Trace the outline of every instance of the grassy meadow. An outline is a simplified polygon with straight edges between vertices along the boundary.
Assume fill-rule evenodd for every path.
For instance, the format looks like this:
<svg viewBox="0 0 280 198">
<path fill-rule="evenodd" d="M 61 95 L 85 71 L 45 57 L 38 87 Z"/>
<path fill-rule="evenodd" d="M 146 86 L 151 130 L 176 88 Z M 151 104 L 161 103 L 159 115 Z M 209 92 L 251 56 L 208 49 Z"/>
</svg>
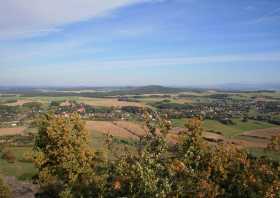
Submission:
<svg viewBox="0 0 280 198">
<path fill-rule="evenodd" d="M 203 123 L 203 128 L 208 131 L 218 132 L 224 135 L 225 137 L 229 138 L 237 136 L 246 131 L 268 128 L 277 127 L 277 125 L 272 124 L 265 122 L 250 120 L 247 122 L 243 122 L 239 119 L 233 119 L 234 125 L 227 125 L 223 124 L 218 121 L 214 120 L 204 120 Z M 185 124 L 187 119 L 172 119 L 174 126 L 179 127 L 184 127 L 184 123 Z"/>
</svg>

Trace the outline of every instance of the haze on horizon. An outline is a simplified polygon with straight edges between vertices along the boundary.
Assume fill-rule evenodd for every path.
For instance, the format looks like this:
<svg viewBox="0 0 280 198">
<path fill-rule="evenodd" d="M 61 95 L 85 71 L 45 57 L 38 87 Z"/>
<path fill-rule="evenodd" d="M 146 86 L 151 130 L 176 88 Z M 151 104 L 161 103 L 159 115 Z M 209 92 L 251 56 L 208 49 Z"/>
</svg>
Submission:
<svg viewBox="0 0 280 198">
<path fill-rule="evenodd" d="M 237 0 L 233 1 L 223 0 L 207 0 L 203 1 L 195 0 L 88 0 L 71 1 L 65 0 L 31 0 L 27 1 L 13 0 L 6 1 L 0 0 L 0 86 L 10 85 L 49 86 L 131 86 L 155 84 L 179 86 L 214 85 L 220 84 L 237 83 L 259 84 L 280 83 L 280 0 Z"/>
</svg>

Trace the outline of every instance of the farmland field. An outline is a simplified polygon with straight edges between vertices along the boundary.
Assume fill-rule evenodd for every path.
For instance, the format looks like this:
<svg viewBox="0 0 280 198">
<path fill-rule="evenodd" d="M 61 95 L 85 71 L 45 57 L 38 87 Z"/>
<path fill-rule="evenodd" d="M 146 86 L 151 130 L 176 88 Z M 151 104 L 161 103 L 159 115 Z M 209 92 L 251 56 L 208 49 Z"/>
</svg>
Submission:
<svg viewBox="0 0 280 198">
<path fill-rule="evenodd" d="M 144 107 L 145 105 L 141 103 L 135 102 L 120 101 L 117 99 L 111 98 L 113 99 L 107 99 L 93 98 L 79 98 L 79 100 L 78 101 L 86 104 L 94 106 L 107 107 L 118 107 L 129 106 Z"/>
<path fill-rule="evenodd" d="M 70 96 L 68 97 L 23 97 L 19 97 L 17 101 L 18 102 L 11 103 L 7 103 L 4 105 L 13 106 L 22 105 L 26 103 L 33 102 L 39 102 L 45 104 L 47 104 L 51 102 L 52 101 L 61 101 L 70 100 L 79 102 L 98 107 L 115 107 L 132 106 L 143 107 L 146 105 L 143 103 L 134 102 L 120 101 L 115 98 L 92 98 L 82 97 Z"/>
<path fill-rule="evenodd" d="M 99 132 L 104 134 L 108 134 L 107 133 L 114 136 L 124 138 L 132 138 L 134 139 L 141 135 L 144 135 L 145 133 L 144 129 L 139 125 L 131 122 L 127 122 L 121 121 L 117 122 L 105 121 L 88 121 L 86 125 L 87 129 L 90 131 L 94 131 Z"/>
<path fill-rule="evenodd" d="M 249 137 L 253 137 L 263 139 L 270 139 L 271 136 L 275 136 L 279 134 L 280 134 L 280 128 L 278 127 L 276 128 L 260 129 L 249 131 L 247 131 L 241 134 L 243 136 Z"/>
<path fill-rule="evenodd" d="M 15 106 L 22 105 L 33 101 L 29 99 L 19 99 L 21 100 L 17 100 L 17 102 L 13 103 L 8 103 L 4 105 L 12 106 Z"/>
<path fill-rule="evenodd" d="M 183 99 L 167 98 L 156 98 L 150 97 L 152 98 L 146 98 L 136 99 L 142 102 L 143 103 L 149 104 L 150 103 L 159 102 L 165 99 L 165 100 L 169 100 L 172 103 L 176 103 L 181 104 L 190 103 L 194 102 L 190 99 Z"/>
<path fill-rule="evenodd" d="M 88 121 L 86 126 L 89 131 L 93 134 L 109 134 L 115 137 L 119 138 L 130 139 L 130 140 L 137 139 L 137 137 L 142 136 L 146 133 L 142 124 L 125 121 L 113 121 L 115 122 L 107 121 Z M 211 132 L 204 131 L 202 135 L 207 140 L 211 142 L 216 142 L 220 141 L 232 143 L 242 148 L 264 148 L 268 145 L 268 140 L 256 139 L 252 137 L 242 135 L 228 136 L 224 136 L 222 133 L 218 135 L 217 131 L 210 130 Z M 176 127 L 171 129 L 167 137 L 170 142 L 175 143 L 179 141 L 178 133 L 185 130 L 180 127 Z M 264 131 L 266 130 L 270 131 L 273 129 L 266 129 L 260 131 Z M 242 134 L 244 133 L 239 133 Z"/>
<path fill-rule="evenodd" d="M 2 151 L 7 149 L 9 150 L 15 155 L 16 159 L 14 163 L 10 163 L 3 159 L 2 158 L 2 154 L 0 154 L 0 174 L 6 176 L 15 176 L 17 179 L 22 180 L 31 180 L 32 178 L 37 172 L 36 168 L 34 166 L 31 161 L 24 159 L 24 155 L 25 155 L 31 152 L 33 147 L 31 146 L 4 146 L 6 147 L 1 147 Z M 91 130 L 90 137 L 90 142 L 92 147 L 97 151 L 102 151 L 106 150 L 105 147 L 106 137 L 103 133 Z M 114 137 L 114 148 L 117 150 L 122 151 L 123 148 L 124 150 L 124 146 L 129 147 L 132 151 L 134 147 L 130 146 L 133 145 L 133 141 L 126 138 L 116 137 Z M 109 153 L 108 156 L 110 158 L 113 156 Z"/>
<path fill-rule="evenodd" d="M 260 157 L 265 156 L 270 159 L 272 160 L 276 160 L 276 161 L 280 162 L 280 157 L 279 152 L 268 152 L 265 150 L 261 148 L 251 148 L 247 149 L 248 152 L 257 157 Z"/>
<path fill-rule="evenodd" d="M 23 161 L 23 158 L 24 154 L 31 151 L 32 147 L 8 147 L 5 149 L 7 149 L 11 150 L 14 154 L 16 158 L 16 161 L 13 163 L 9 163 L 6 161 L 2 159 L 0 159 L 0 174 L 10 176 L 14 176 L 18 178 L 19 179 L 25 180 L 26 179 L 30 179 L 35 175 L 36 171 L 36 170 L 32 163 L 30 162 Z"/>
<path fill-rule="evenodd" d="M 20 135 L 24 133 L 25 129 L 24 127 L 17 127 L 13 128 L 0 128 L 0 136 L 13 135 L 18 135 L 18 134 Z"/>
<path fill-rule="evenodd" d="M 239 119 L 233 119 L 234 125 L 226 125 L 219 122 L 215 120 L 204 120 L 203 125 L 204 129 L 208 131 L 212 131 L 221 133 L 226 137 L 232 137 L 237 136 L 243 133 L 243 132 L 258 129 L 263 129 L 276 127 L 278 125 L 271 124 L 264 122 L 252 120 L 250 120 L 247 122 L 243 122 Z M 186 121 L 186 119 L 174 119 L 173 122 L 175 126 L 183 127 Z"/>
</svg>

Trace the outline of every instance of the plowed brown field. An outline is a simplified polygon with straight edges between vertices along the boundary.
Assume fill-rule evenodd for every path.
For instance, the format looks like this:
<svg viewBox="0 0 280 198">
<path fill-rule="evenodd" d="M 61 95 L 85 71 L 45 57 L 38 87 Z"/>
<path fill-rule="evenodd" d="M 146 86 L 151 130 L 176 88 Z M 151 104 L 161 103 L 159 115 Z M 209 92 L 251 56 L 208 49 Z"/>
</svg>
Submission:
<svg viewBox="0 0 280 198">
<path fill-rule="evenodd" d="M 23 133 L 25 129 L 24 127 L 18 127 L 16 128 L 0 128 L 0 136 L 10 135 L 14 135 L 23 134 Z"/>
</svg>

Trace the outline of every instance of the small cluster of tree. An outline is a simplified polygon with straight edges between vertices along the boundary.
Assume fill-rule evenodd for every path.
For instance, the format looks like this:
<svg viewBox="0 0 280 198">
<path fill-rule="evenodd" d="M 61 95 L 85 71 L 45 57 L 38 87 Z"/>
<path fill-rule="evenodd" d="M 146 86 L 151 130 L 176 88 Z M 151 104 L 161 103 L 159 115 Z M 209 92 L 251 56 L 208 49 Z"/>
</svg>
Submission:
<svg viewBox="0 0 280 198">
<path fill-rule="evenodd" d="M 171 126 L 170 121 L 155 114 L 151 115 L 147 113 L 145 119 L 148 130 L 147 135 L 140 138 L 137 144 L 137 152 L 128 150 L 124 153 L 114 155 L 114 160 L 110 160 L 104 155 L 91 149 L 88 136 L 83 121 L 75 114 L 67 118 L 45 115 L 38 123 L 39 131 L 34 148 L 33 159 L 35 164 L 39 171 L 38 180 L 42 188 L 42 196 L 49 197 L 202 197 L 230 197 L 275 198 L 280 196 L 280 164 L 264 158 L 255 158 L 231 145 L 218 144 L 212 145 L 207 144 L 202 137 L 203 130 L 200 119 L 196 118 L 189 121 L 186 125 L 186 129 L 180 133 L 179 141 L 175 144 L 168 142 L 166 137 Z M 108 137 L 107 148 L 114 153 L 114 146 Z"/>
<path fill-rule="evenodd" d="M 121 110 L 124 112 L 135 114 L 143 114 L 143 108 L 134 106 L 125 106 L 121 107 Z"/>
<path fill-rule="evenodd" d="M 26 108 L 30 109 L 34 111 L 38 111 L 43 109 L 43 104 L 39 102 L 29 102 L 22 105 L 22 106 Z"/>
<path fill-rule="evenodd" d="M 272 136 L 272 137 L 269 144 L 268 143 L 267 149 L 272 151 L 279 152 L 280 152 L 280 134 L 278 135 Z"/>
<path fill-rule="evenodd" d="M 61 106 L 59 105 L 65 101 L 59 101 L 55 100 L 50 102 L 50 107 L 56 107 Z"/>
<path fill-rule="evenodd" d="M 139 100 L 131 98 L 125 97 L 122 97 L 118 98 L 118 101 L 131 102 L 139 102 Z"/>
<path fill-rule="evenodd" d="M 173 103 L 169 100 L 164 100 L 162 101 L 153 103 L 152 106 L 153 106 L 159 109 L 168 109 L 183 110 L 192 110 L 193 108 L 193 106 L 189 104 L 187 104 Z"/>
<path fill-rule="evenodd" d="M 266 102 L 264 106 L 263 113 L 264 113 L 279 112 L 280 110 L 280 104 L 277 100 L 277 102 Z"/>
<path fill-rule="evenodd" d="M 15 103 L 19 100 L 15 99 L 8 99 L 10 100 L 6 100 L 2 103 Z M 2 97 L 2 96 L 1 95 L 1 97 Z"/>
<path fill-rule="evenodd" d="M 0 105 L 0 122 L 13 121 L 17 115 L 20 111 L 20 108 L 16 106 L 10 106 L 4 105 Z"/>
<path fill-rule="evenodd" d="M 226 117 L 217 117 L 216 120 L 223 124 L 228 125 L 234 125 L 235 124 L 232 120 L 231 118 L 224 116 Z"/>
<path fill-rule="evenodd" d="M 213 95 L 208 95 L 204 97 L 215 99 L 220 99 L 224 100 L 229 98 L 231 95 L 227 94 L 211 94 Z"/>
<path fill-rule="evenodd" d="M 271 115 L 267 114 L 260 114 L 262 115 L 258 115 L 255 117 L 251 117 L 251 119 L 254 119 L 260 121 L 266 122 L 277 125 L 280 125 L 280 121 L 279 118 L 275 117 L 277 118 L 273 118 Z"/>
</svg>

